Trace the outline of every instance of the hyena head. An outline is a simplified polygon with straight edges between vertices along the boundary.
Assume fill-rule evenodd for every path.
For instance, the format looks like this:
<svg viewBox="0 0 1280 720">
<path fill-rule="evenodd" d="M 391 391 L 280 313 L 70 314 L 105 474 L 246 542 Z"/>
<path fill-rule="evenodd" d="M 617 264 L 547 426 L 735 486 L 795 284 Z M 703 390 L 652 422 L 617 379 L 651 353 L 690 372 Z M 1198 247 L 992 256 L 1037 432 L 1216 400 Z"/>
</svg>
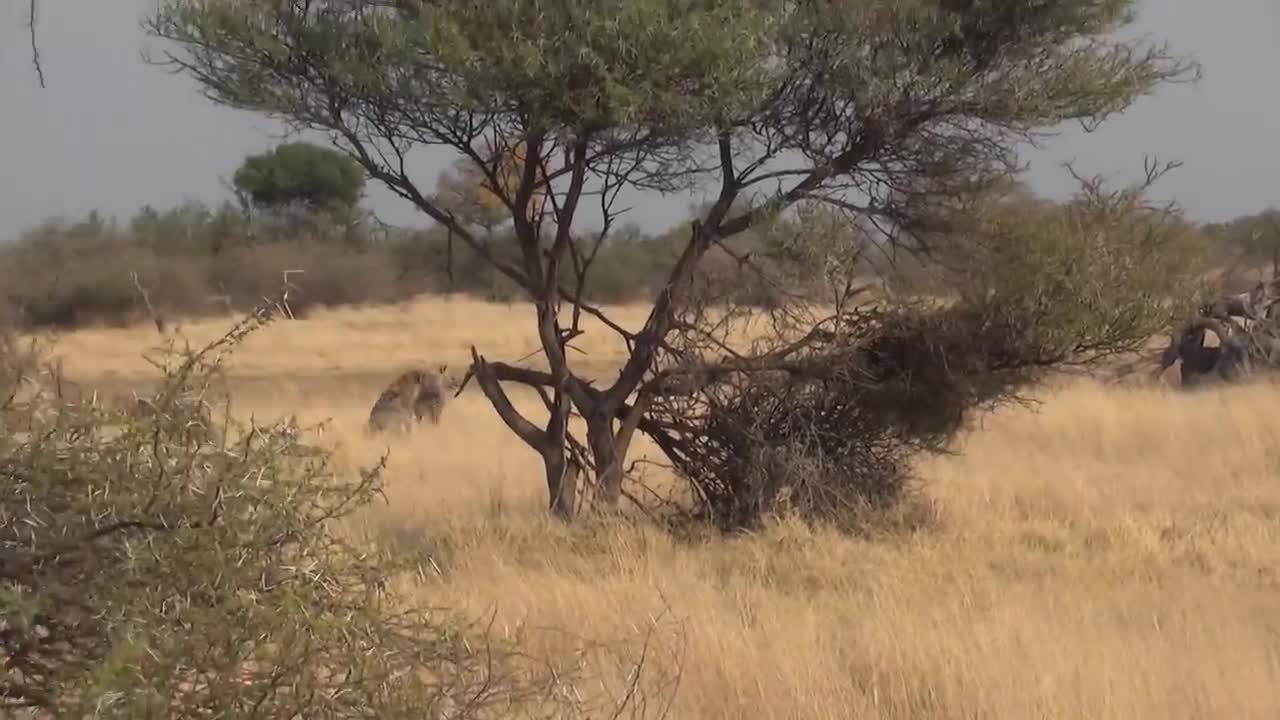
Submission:
<svg viewBox="0 0 1280 720">
<path fill-rule="evenodd" d="M 460 384 L 458 378 L 448 373 L 448 364 L 440 364 L 437 369 L 437 374 L 446 388 L 455 392 Z"/>
<path fill-rule="evenodd" d="M 370 413 L 369 428 L 375 432 L 396 427 L 408 431 L 415 423 L 425 420 L 433 424 L 438 423 L 449 398 L 461 383 L 449 376 L 447 364 L 440 364 L 434 372 L 421 369 L 415 369 L 404 372 L 384 390 L 375 403 Z"/>
<path fill-rule="evenodd" d="M 434 424 L 439 422 L 445 406 L 450 396 L 458 385 L 447 375 L 447 365 L 440 365 L 435 373 L 419 373 L 419 381 L 417 393 L 413 400 L 413 410 L 415 417 L 419 420 L 425 419 Z"/>
</svg>

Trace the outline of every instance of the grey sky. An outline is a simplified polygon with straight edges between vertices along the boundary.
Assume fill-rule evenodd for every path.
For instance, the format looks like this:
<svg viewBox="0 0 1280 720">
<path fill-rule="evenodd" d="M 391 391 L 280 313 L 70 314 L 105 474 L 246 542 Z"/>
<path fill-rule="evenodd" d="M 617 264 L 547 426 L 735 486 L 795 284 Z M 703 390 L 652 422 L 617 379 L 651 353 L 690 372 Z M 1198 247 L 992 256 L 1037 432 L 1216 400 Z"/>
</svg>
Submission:
<svg viewBox="0 0 1280 720">
<path fill-rule="evenodd" d="M 147 41 L 138 21 L 154 0 L 42 0 L 38 29 L 48 88 L 39 89 L 31 64 L 25 21 L 27 0 L 0 0 L 0 203 L 0 240 L 54 215 L 79 216 L 94 208 L 126 218 L 144 203 L 161 209 L 191 198 L 215 202 L 227 196 L 218 178 L 228 178 L 246 153 L 263 151 L 279 140 L 280 126 L 264 118 L 216 106 L 197 93 L 192 82 L 143 63 L 140 54 Z M 1272 133 L 1280 102 L 1271 73 L 1280 69 L 1280 0 L 1145 0 L 1139 18 L 1140 30 L 1170 41 L 1176 51 L 1193 53 L 1204 66 L 1204 79 L 1197 86 L 1171 86 L 1088 136 L 1073 129 L 1053 140 L 1046 151 L 1029 153 L 1035 188 L 1056 196 L 1072 188 L 1060 162 L 1074 159 L 1080 171 L 1134 178 L 1146 153 L 1186 163 L 1158 186 L 1162 197 L 1176 197 L 1195 218 L 1219 220 L 1280 203 L 1273 186 L 1280 164 L 1280 145 Z M 650 230 L 662 229 L 679 220 L 694 197 L 641 198 L 631 218 Z M 404 224 L 428 224 L 401 201 L 371 184 L 371 205 L 387 221 Z M 430 186 L 448 156 L 420 157 L 424 184 Z"/>
</svg>

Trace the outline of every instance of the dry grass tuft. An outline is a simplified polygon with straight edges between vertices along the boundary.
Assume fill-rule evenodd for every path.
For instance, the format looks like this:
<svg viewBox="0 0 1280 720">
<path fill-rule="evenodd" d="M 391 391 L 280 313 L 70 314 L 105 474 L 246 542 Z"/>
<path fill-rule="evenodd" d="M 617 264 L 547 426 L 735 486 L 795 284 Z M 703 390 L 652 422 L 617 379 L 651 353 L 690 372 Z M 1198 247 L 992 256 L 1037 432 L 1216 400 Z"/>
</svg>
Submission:
<svg viewBox="0 0 1280 720">
<path fill-rule="evenodd" d="M 673 718 L 1280 718 L 1280 428 L 1280 385 L 1261 383 L 1190 395 L 1153 387 L 1109 387 L 1078 380 L 1043 390 L 1039 409 L 1009 408 L 964 437 L 959 455 L 920 462 L 936 524 L 926 529 L 855 539 L 789 523 L 740 539 L 677 540 L 645 525 L 559 527 L 545 519 L 538 463 L 471 390 L 449 404 L 441 427 L 423 427 L 406 439 L 366 437 L 361 428 L 378 388 L 406 364 L 463 360 L 470 342 L 494 357 L 516 358 L 533 349 L 528 307 L 428 301 L 402 308 L 318 313 L 307 321 L 283 323 L 252 339 L 235 363 L 241 411 L 333 420 L 325 437 L 353 467 L 391 448 L 389 503 L 362 516 L 354 529 L 420 557 L 422 600 L 483 613 L 496 609 L 500 631 L 528 633 L 528 641 L 552 650 L 577 644 L 571 635 L 534 629 L 559 628 L 599 639 L 629 635 L 668 605 L 683 631 L 683 676 Z M 82 331 L 60 339 L 70 370 L 85 380 L 129 380 L 146 371 L 136 352 L 155 338 L 142 329 Z M 608 371 L 618 349 L 599 334 L 582 359 Z M 195 339 L 224 326 L 209 321 L 186 328 Z M 623 310 L 627 324 L 642 321 L 640 309 Z"/>
</svg>

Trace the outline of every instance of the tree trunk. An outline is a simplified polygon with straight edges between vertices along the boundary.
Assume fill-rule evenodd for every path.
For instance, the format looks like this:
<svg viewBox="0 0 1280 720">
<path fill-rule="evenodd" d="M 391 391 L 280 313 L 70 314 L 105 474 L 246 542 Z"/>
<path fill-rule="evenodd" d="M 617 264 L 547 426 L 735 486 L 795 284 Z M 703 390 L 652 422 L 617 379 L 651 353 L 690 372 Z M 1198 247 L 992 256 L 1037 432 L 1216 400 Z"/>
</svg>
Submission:
<svg viewBox="0 0 1280 720">
<path fill-rule="evenodd" d="M 506 425 L 519 437 L 542 457 L 548 490 L 548 504 L 554 515 L 568 522 L 575 516 L 576 494 L 580 465 L 566 452 L 568 420 L 570 411 L 570 400 L 560 389 L 555 392 L 554 399 L 547 402 L 552 412 L 545 428 L 539 428 L 522 415 L 513 405 L 490 366 L 472 347 L 472 369 L 481 389 Z"/>
<path fill-rule="evenodd" d="M 607 415 L 602 416 L 598 413 L 587 418 L 587 438 L 595 468 L 596 496 L 601 505 L 606 508 L 612 508 L 617 506 L 621 496 L 623 463 L 626 450 L 618 447 L 613 430 L 613 419 Z"/>
<path fill-rule="evenodd" d="M 549 508 L 554 516 L 566 522 L 570 522 L 575 518 L 578 480 L 580 472 L 578 465 L 572 458 L 567 458 L 562 450 L 558 453 L 553 453 L 551 457 L 544 457 L 544 462 L 549 495 Z"/>
<path fill-rule="evenodd" d="M 604 403 L 597 405 L 592 413 L 586 415 L 587 423 L 588 441 L 596 468 L 597 491 L 605 506 L 615 506 L 621 498 L 625 463 L 635 431 L 649 409 L 652 398 L 647 392 L 641 392 L 633 405 L 620 415 L 612 404 Z M 615 420 L 619 422 L 616 432 L 614 428 Z"/>
</svg>

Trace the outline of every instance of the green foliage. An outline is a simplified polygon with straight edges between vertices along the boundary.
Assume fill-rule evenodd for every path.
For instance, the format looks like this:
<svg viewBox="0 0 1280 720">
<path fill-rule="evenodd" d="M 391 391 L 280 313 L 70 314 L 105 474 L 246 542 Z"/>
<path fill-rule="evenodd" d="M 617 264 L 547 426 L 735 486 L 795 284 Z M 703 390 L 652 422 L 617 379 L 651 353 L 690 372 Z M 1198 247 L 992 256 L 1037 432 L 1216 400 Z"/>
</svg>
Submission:
<svg viewBox="0 0 1280 720">
<path fill-rule="evenodd" d="M 395 193 L 410 200 L 527 293 L 547 292 L 538 276 L 563 272 L 569 257 L 551 252 L 546 236 L 573 224 L 581 197 L 598 196 L 608 220 L 617 191 L 718 183 L 721 194 L 702 213 L 720 238 L 731 239 L 801 201 L 828 202 L 851 215 L 909 227 L 938 203 L 1003 181 L 1016 163 L 1015 145 L 1065 121 L 1099 122 L 1164 82 L 1184 79 L 1193 68 L 1158 46 L 1116 39 L 1114 32 L 1131 21 L 1132 0 L 907 0 L 827 4 L 709 0 L 611 0 L 607 2 L 410 2 L 387 6 L 342 0 L 298 4 L 167 0 L 149 20 L 150 31 L 183 49 L 169 60 L 226 105 L 287 116 L 296 122 L 332 132 L 341 147 Z M 402 161 L 414 146 L 451 147 L 465 168 L 434 196 L 420 191 Z M 516 224 L 510 236 L 491 237 L 503 210 Z M 711 247 L 694 246 L 695 265 Z M 495 197 L 471 192 L 482 182 Z M 515 173 L 501 164 L 519 157 Z M 509 238 L 513 253 L 497 249 Z"/>
<path fill-rule="evenodd" d="M 151 20 L 152 30 L 187 45 L 186 67 L 226 104 L 285 113 L 323 125 L 343 122 L 342 113 L 362 113 L 360 107 L 326 108 L 322 94 L 353 101 L 400 99 L 385 110 L 398 114 L 412 106 L 428 113 L 410 125 L 427 141 L 449 144 L 445 136 L 470 112 L 518 115 L 546 129 L 648 128 L 697 133 L 742 113 L 767 113 L 799 98 L 777 96 L 780 89 L 797 80 L 808 85 L 793 90 L 871 101 L 901 95 L 932 83 L 947 99 L 938 111 L 979 114 L 985 120 L 1040 124 L 1119 109 L 1169 73 L 1160 56 L 1134 57 L 1100 38 L 1130 19 L 1130 0 L 1074 0 L 1070 2 L 907 0 L 889 3 L 847 2 L 834 6 L 806 3 L 650 0 L 540 4 L 521 1 L 404 3 L 395 10 L 338 0 L 309 5 L 169 0 Z M 796 143 L 840 143 L 834 136 L 820 135 Z M 311 73 L 326 80 L 321 89 L 301 81 Z M 833 112 L 862 113 L 889 109 L 876 107 Z"/>
<path fill-rule="evenodd" d="M 304 142 L 283 143 L 268 152 L 247 157 L 233 177 L 233 186 L 249 198 L 255 206 L 265 209 L 279 209 L 299 203 L 313 211 L 326 211 L 346 215 L 351 213 L 359 202 L 365 185 L 365 174 L 360 165 L 344 154 L 328 148 Z"/>
<path fill-rule="evenodd" d="M 149 21 L 150 30 L 184 48 L 172 61 L 225 105 L 279 114 L 334 133 L 342 146 L 376 178 L 441 222 L 462 224 L 447 199 L 420 192 L 400 159 L 414 146 L 448 146 L 492 185 L 512 218 L 530 209 L 516 206 L 521 190 L 554 194 L 556 211 L 533 209 L 557 225 L 572 223 L 571 183 L 572 147 L 579 147 L 585 176 L 603 188 L 671 189 L 715 181 L 740 213 L 713 217 L 725 238 L 802 199 L 849 201 L 850 188 L 871 196 L 860 213 L 904 222 L 930 198 L 966 192 L 1003 178 L 1016 161 L 1015 144 L 1068 120 L 1099 122 L 1165 81 L 1183 79 L 1192 68 L 1157 46 L 1117 40 L 1111 34 L 1131 20 L 1132 0 L 1001 0 L 810 3 L 650 0 L 554 3 L 502 2 L 413 2 L 387 7 L 340 0 L 293 4 L 168 0 Z M 525 179 L 495 173 L 497 158 L 519 157 L 540 169 Z M 781 179 L 793 184 L 778 194 L 764 191 Z M 481 240 L 462 231 L 459 238 L 477 247 Z M 538 254 L 525 237 L 522 252 Z"/>
<path fill-rule="evenodd" d="M 461 92 L 445 96 L 463 107 L 490 109 L 494 94 L 550 126 L 568 128 L 605 128 L 641 126 L 698 130 L 752 102 L 763 90 L 758 62 L 771 18 L 740 2 L 667 2 L 660 0 L 603 3 L 577 0 L 547 6 L 528 2 L 470 3 L 414 3 L 403 26 L 392 31 L 410 35 L 405 49 L 428 52 L 432 62 L 454 78 Z"/>
<path fill-rule="evenodd" d="M 935 239 L 940 284 L 951 289 L 959 306 L 970 308 L 1002 327 L 1014 328 L 1044 354 L 1035 362 L 1048 364 L 1081 352 L 1091 358 L 1105 347 L 1107 353 L 1130 352 L 1194 308 L 1208 290 L 1206 279 L 1210 258 L 1205 237 L 1174 206 L 1150 204 L 1147 191 L 1164 171 L 1151 166 L 1146 183 L 1117 190 L 1105 190 L 1099 178 L 1079 178 L 1080 190 L 1064 204 L 1048 203 L 1027 196 L 1017 187 L 983 196 L 971 211 L 976 213 L 972 221 L 948 227 L 952 237 Z"/>
</svg>

